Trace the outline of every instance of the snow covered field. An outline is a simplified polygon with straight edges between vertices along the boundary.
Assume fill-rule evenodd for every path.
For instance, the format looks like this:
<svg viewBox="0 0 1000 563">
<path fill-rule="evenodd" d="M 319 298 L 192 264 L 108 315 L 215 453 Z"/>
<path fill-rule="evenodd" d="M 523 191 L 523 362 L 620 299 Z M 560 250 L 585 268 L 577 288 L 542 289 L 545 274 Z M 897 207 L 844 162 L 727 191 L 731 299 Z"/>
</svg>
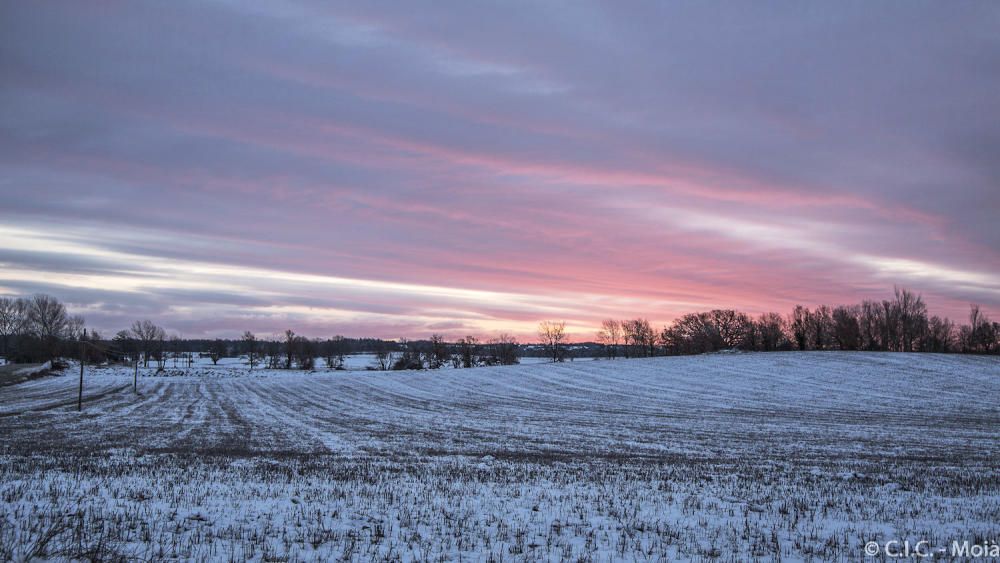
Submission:
<svg viewBox="0 0 1000 563">
<path fill-rule="evenodd" d="M 195 358 L 194 363 L 195 367 L 205 370 L 220 370 L 243 369 L 248 368 L 248 360 L 246 356 L 222 358 L 214 365 L 209 358 Z M 365 371 L 373 369 L 377 364 L 376 355 L 372 353 L 358 353 L 344 356 L 343 368 L 348 371 Z M 521 357 L 519 360 L 522 365 L 527 365 L 550 362 L 549 358 L 535 357 Z M 317 358 L 316 363 L 316 371 L 326 371 L 325 359 Z M 175 362 L 171 359 L 167 361 L 166 367 L 176 367 L 184 364 L 182 360 Z M 440 369 L 452 369 L 451 364 L 446 364 Z"/>
<path fill-rule="evenodd" d="M 0 561 L 39 553 L 52 558 L 370 560 L 641 560 L 750 561 L 863 560 L 866 541 L 927 540 L 936 546 L 1000 540 L 1000 399 L 1000 360 L 986 357 L 821 352 L 717 355 L 640 360 L 596 361 L 428 372 L 281 372 L 227 367 L 168 370 L 167 376 L 142 375 L 135 396 L 129 368 L 89 370 L 82 413 L 75 412 L 77 374 L 47 377 L 0 389 Z"/>
</svg>

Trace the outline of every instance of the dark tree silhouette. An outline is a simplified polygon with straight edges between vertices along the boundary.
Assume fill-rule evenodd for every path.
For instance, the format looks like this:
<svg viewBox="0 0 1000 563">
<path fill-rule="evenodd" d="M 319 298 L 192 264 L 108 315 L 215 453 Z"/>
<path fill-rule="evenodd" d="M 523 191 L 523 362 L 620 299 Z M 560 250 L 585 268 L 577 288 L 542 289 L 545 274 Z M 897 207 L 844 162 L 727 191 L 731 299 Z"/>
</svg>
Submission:
<svg viewBox="0 0 1000 563">
<path fill-rule="evenodd" d="M 562 344 L 565 338 L 565 321 L 556 322 L 547 320 L 540 323 L 538 329 L 538 336 L 553 362 L 563 361 L 565 356 Z"/>
</svg>

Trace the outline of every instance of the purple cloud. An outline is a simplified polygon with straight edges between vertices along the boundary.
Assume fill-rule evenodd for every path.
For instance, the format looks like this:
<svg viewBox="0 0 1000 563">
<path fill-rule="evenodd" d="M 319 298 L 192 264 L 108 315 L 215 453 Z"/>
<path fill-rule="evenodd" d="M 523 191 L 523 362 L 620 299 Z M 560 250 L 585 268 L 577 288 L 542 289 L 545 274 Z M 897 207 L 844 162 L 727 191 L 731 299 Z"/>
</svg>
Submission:
<svg viewBox="0 0 1000 563">
<path fill-rule="evenodd" d="M 437 329 L 456 334 L 508 330 L 527 336 L 538 317 L 564 317 L 585 338 L 602 316 L 643 314 L 663 323 L 684 312 L 712 306 L 785 311 L 796 303 L 837 303 L 884 296 L 895 282 L 924 293 L 935 312 L 961 318 L 972 300 L 1000 313 L 1000 116 L 993 98 L 1000 89 L 1000 10 L 987 3 L 954 5 L 727 7 L 702 3 L 651 5 L 570 3 L 563 5 L 449 3 L 427 13 L 391 3 L 294 3 L 252 6 L 223 2 L 44 4 L 16 1 L 3 6 L 0 21 L 0 236 L 0 292 L 50 291 L 64 297 L 101 329 L 122 328 L 132 317 L 156 314 L 177 332 L 232 335 L 244 327 L 273 332 L 292 324 L 303 332 L 419 337 Z"/>
</svg>

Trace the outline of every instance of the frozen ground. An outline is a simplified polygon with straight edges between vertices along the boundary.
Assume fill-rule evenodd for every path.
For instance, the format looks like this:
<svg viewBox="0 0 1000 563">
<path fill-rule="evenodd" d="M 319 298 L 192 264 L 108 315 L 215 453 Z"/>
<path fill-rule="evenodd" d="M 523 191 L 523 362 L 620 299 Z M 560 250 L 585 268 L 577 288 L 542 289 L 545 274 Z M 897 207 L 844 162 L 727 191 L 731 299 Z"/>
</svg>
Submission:
<svg viewBox="0 0 1000 563">
<path fill-rule="evenodd" d="M 75 412 L 77 375 L 47 377 L 0 389 L 0 560 L 38 554 L 51 558 L 370 560 L 531 560 L 860 561 L 867 540 L 929 540 L 934 546 L 1000 540 L 1000 406 L 996 391 L 1000 360 L 986 357 L 845 353 L 774 353 L 565 363 L 431 372 L 320 372 L 309 374 L 201 367 L 139 378 L 139 395 L 133 395 L 131 370 L 114 368 L 87 373 L 84 412 Z"/>
<path fill-rule="evenodd" d="M 248 368 L 248 360 L 246 356 L 239 357 L 221 358 L 216 364 L 212 364 L 209 358 L 198 358 L 194 360 L 195 367 L 205 370 L 211 370 L 216 371 L 220 370 L 243 369 Z M 377 364 L 375 354 L 369 353 L 344 355 L 344 369 L 350 371 L 365 371 L 373 369 Z M 522 357 L 519 362 L 523 365 L 528 365 L 548 362 L 548 358 L 536 357 Z M 316 362 L 316 371 L 327 371 L 324 359 L 318 358 Z M 171 368 L 183 365 L 181 360 L 174 362 L 171 358 L 166 365 Z M 441 369 L 452 369 L 451 364 L 447 364 Z"/>
</svg>

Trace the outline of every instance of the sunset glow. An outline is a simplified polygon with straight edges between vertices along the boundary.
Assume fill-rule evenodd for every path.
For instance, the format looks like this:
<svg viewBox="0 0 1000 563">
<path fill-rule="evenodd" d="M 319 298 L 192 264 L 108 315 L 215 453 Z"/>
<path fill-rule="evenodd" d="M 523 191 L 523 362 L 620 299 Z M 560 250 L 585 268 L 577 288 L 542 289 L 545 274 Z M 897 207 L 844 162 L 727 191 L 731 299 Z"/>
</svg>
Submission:
<svg viewBox="0 0 1000 563">
<path fill-rule="evenodd" d="M 895 283 L 923 294 L 932 313 L 963 321 L 971 302 L 1000 317 L 1000 104 L 999 12 L 990 3 L 909 6 L 904 15 L 894 5 L 735 7 L 738 17 L 698 3 L 629 7 L 616 3 L 454 5 L 424 18 L 417 9 L 369 3 L 77 3 L 15 2 L 0 7 L 0 296 L 50 292 L 99 330 L 113 332 L 140 318 L 152 318 L 176 335 L 232 337 L 248 329 L 267 335 L 289 328 L 310 336 L 453 337 L 509 332 L 530 340 L 540 319 L 563 319 L 573 340 L 591 340 L 602 318 L 642 316 L 659 326 L 684 313 L 720 307 L 786 313 L 795 305 L 834 304 L 889 297 Z"/>
</svg>

